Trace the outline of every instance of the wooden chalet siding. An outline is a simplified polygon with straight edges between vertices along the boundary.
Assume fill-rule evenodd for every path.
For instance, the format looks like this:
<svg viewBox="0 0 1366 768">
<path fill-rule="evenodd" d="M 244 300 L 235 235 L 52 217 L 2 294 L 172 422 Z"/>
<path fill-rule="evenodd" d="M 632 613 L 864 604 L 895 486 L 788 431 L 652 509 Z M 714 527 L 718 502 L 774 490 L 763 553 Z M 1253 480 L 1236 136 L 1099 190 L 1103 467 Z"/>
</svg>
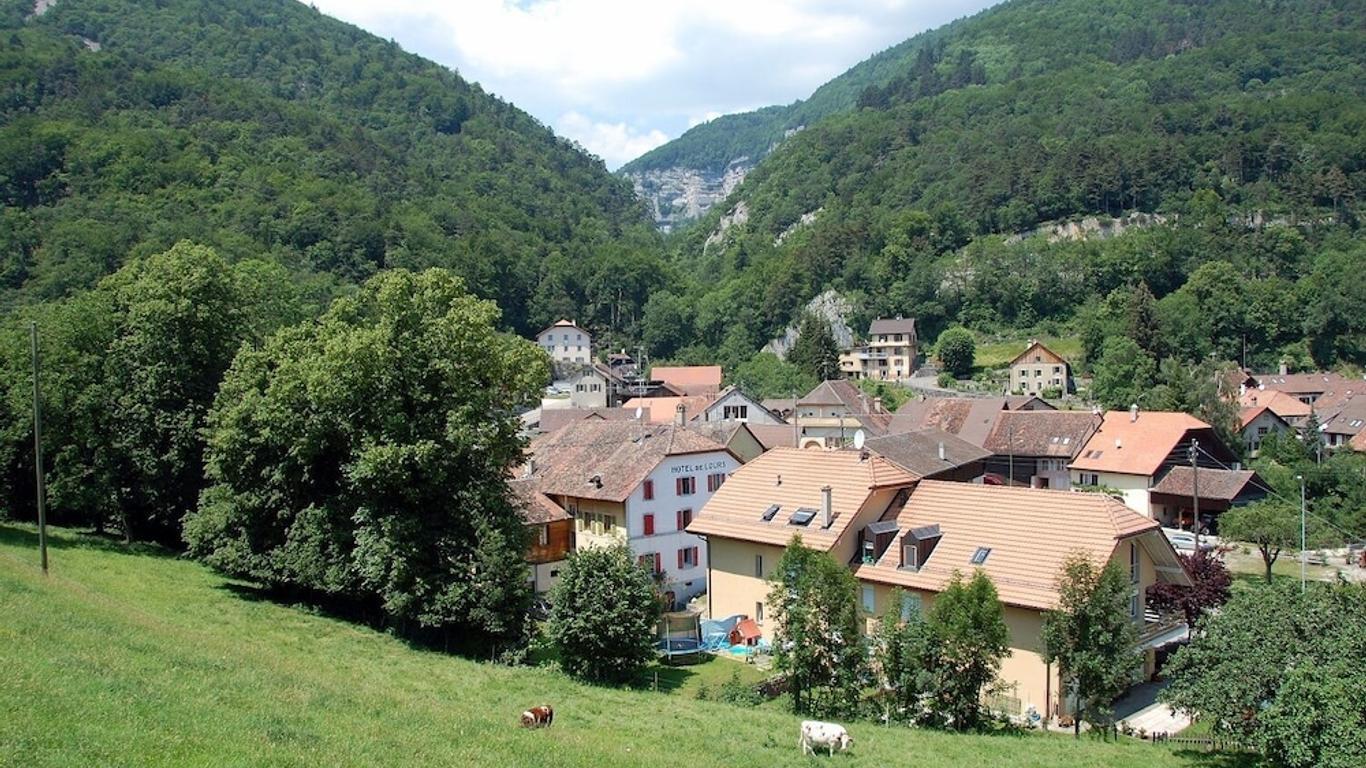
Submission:
<svg viewBox="0 0 1366 768">
<path fill-rule="evenodd" d="M 1200 450 L 1197 457 L 1197 465 L 1202 468 L 1211 469 L 1231 468 L 1235 459 L 1218 442 L 1211 434 L 1209 435 L 1196 435 L 1195 439 L 1199 440 Z M 1188 433 L 1167 456 L 1152 476 L 1155 481 L 1160 479 L 1174 466 L 1190 466 L 1189 452 L 1192 436 Z M 1214 459 L 1208 454 L 1214 454 L 1220 461 Z"/>
<path fill-rule="evenodd" d="M 567 558 L 573 549 L 574 519 L 550 522 L 543 525 L 528 526 L 531 539 L 526 559 L 528 563 L 535 564 L 555 562 Z M 547 545 L 540 545 L 540 530 L 543 526 L 548 529 Z"/>
</svg>

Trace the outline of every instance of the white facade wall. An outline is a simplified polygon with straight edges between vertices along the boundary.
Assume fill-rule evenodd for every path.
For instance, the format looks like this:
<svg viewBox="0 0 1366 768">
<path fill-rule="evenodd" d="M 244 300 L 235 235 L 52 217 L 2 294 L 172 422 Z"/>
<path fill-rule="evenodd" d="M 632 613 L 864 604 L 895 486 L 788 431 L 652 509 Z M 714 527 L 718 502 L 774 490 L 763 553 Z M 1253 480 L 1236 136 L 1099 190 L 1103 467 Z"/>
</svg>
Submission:
<svg viewBox="0 0 1366 768">
<path fill-rule="evenodd" d="M 1152 478 L 1148 476 L 1108 472 L 1097 472 L 1072 470 L 1072 485 L 1098 485 L 1110 487 L 1120 491 L 1125 505 L 1147 517 L 1154 517 L 1151 507 L 1149 490 L 1151 486 Z"/>
<path fill-rule="evenodd" d="M 554 362 L 586 364 L 592 362 L 592 339 L 590 334 L 583 329 L 575 326 L 555 326 L 539 333 L 536 341 L 549 355 Z"/>
<path fill-rule="evenodd" d="M 740 391 L 733 391 L 711 405 L 703 414 L 703 421 L 714 422 L 730 420 L 756 424 L 782 424 L 783 422 L 776 418 L 759 404 Z"/>
<path fill-rule="evenodd" d="M 706 548 L 703 539 L 678 529 L 677 512 L 688 508 L 695 516 L 715 492 L 708 490 L 708 475 L 721 474 L 728 476 L 740 466 L 740 462 L 727 451 L 667 457 L 649 475 L 654 491 L 652 500 L 644 499 L 644 484 L 637 487 L 626 501 L 626 522 L 629 545 L 635 556 L 659 554 L 661 567 L 665 576 L 664 589 L 675 593 L 676 602 L 682 603 L 706 590 Z M 679 569 L 678 564 L 678 551 L 694 547 L 698 550 L 696 564 Z M 676 480 L 682 477 L 693 477 L 694 491 L 691 495 L 678 495 Z M 654 516 L 654 533 L 645 536 L 645 517 L 648 513 Z"/>
<path fill-rule="evenodd" d="M 528 569 L 528 579 L 532 586 L 535 593 L 539 595 L 548 592 L 559 580 L 560 574 L 566 564 L 565 560 L 554 561 L 554 562 L 535 564 L 530 565 Z"/>
<path fill-rule="evenodd" d="M 1241 434 L 1251 455 L 1256 455 L 1259 451 L 1261 442 L 1271 434 L 1284 434 L 1287 430 L 1283 420 L 1268 411 L 1264 411 L 1242 430 Z"/>
</svg>

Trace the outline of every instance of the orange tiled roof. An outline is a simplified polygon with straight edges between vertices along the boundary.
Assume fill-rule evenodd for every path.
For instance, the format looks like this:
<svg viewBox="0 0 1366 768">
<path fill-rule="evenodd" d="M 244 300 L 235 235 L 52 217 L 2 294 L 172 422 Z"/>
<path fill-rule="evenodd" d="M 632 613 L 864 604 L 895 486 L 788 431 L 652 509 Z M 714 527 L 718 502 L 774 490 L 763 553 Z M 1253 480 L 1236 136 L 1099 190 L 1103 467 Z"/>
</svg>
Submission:
<svg viewBox="0 0 1366 768">
<path fill-rule="evenodd" d="M 794 534 L 800 534 L 806 546 L 823 551 L 831 548 L 877 489 L 912 486 L 918 478 L 875 454 L 863 459 L 859 451 L 847 450 L 800 449 L 780 447 L 772 449 L 736 470 L 698 513 L 687 528 L 689 532 L 781 546 L 785 546 Z M 833 523 L 829 529 L 822 528 L 819 512 L 822 504 L 821 487 L 830 485 Z M 817 510 L 817 516 L 808 526 L 790 524 L 793 513 L 801 507 Z M 763 514 L 772 504 L 781 507 L 770 521 L 763 521 Z"/>
<path fill-rule="evenodd" d="M 658 424 L 673 422 L 679 403 L 685 407 L 685 420 L 691 420 L 700 416 L 713 399 L 711 396 L 699 395 L 698 396 L 633 398 L 623 403 L 622 408 L 632 414 L 637 406 L 644 411 L 643 418 L 647 421 Z"/>
<path fill-rule="evenodd" d="M 1287 420 L 1307 418 L 1312 411 L 1311 407 L 1294 396 L 1280 391 L 1268 389 L 1249 389 L 1240 396 L 1239 401 L 1241 406 L 1246 407 L 1266 406 L 1275 414 Z"/>
<path fill-rule="evenodd" d="M 662 381 L 670 387 L 687 395 L 715 394 L 720 390 L 722 379 L 722 370 L 720 366 L 654 366 L 650 372 L 650 379 Z"/>
<path fill-rule="evenodd" d="M 509 480 L 507 484 L 512 493 L 513 502 L 522 514 L 525 524 L 530 525 L 542 524 L 570 519 L 569 513 L 542 493 L 533 479 Z"/>
<path fill-rule="evenodd" d="M 1211 426 L 1188 414 L 1177 412 L 1140 412 L 1135 421 L 1127 411 L 1110 411 L 1105 414 L 1101 426 L 1086 444 L 1071 465 L 1074 469 L 1099 472 L 1111 472 L 1136 475 L 1153 475 L 1171 452 L 1179 445 L 1191 430 L 1203 430 L 1210 436 L 1201 438 L 1202 444 L 1214 445 L 1215 440 Z"/>
<path fill-rule="evenodd" d="M 978 548 L 991 549 L 980 566 L 993 581 L 1003 603 L 1041 610 L 1054 608 L 1058 599 L 1055 580 L 1068 556 L 1079 551 L 1100 564 L 1108 562 L 1120 542 L 1136 536 L 1158 564 L 1174 568 L 1179 562 L 1156 522 L 1136 513 L 1118 501 L 1104 494 L 980 485 L 927 480 L 917 486 L 895 519 L 899 529 L 895 540 L 875 563 L 857 565 L 855 575 L 860 579 L 921 590 L 942 591 L 956 570 L 969 578 L 975 567 L 971 561 Z M 900 569 L 900 538 L 912 528 L 937 525 L 942 535 L 929 557 L 918 570 Z"/>
<path fill-rule="evenodd" d="M 1048 363 L 1053 364 L 1068 365 L 1067 361 L 1059 355 L 1048 348 L 1039 341 L 1033 341 L 1025 350 L 1018 355 L 1010 362 L 1009 367 L 1013 367 L 1022 362 L 1032 362 L 1024 360 L 1032 352 L 1038 350 Z"/>
</svg>

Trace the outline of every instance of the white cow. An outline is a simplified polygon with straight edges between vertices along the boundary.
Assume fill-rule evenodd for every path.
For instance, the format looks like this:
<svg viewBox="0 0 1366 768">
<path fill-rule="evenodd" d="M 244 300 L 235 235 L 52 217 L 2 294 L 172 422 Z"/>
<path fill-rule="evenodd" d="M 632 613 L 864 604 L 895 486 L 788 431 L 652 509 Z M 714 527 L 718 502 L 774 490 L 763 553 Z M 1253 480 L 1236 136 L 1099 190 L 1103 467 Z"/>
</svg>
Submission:
<svg viewBox="0 0 1366 768">
<path fill-rule="evenodd" d="M 837 751 L 845 751 L 852 745 L 853 740 L 844 727 L 833 723 L 818 721 L 802 721 L 800 731 L 799 744 L 804 754 L 814 754 L 817 748 L 827 748 L 831 756 Z"/>
</svg>

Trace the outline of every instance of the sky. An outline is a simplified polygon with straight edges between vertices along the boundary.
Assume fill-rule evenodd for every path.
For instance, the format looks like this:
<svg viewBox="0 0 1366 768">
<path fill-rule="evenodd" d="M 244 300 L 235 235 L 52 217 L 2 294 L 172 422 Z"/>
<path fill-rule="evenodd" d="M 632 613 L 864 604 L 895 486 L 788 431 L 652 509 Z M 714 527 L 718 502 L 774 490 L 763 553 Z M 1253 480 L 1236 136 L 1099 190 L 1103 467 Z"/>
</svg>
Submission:
<svg viewBox="0 0 1366 768">
<path fill-rule="evenodd" d="M 561 135 L 575 140 L 614 168 L 716 116 L 799 100 L 854 64 L 902 40 L 993 4 L 993 0 L 532 0 L 310 0 L 319 10 L 398 43 L 407 50 L 456 69 L 461 75 L 534 115 Z"/>
</svg>

